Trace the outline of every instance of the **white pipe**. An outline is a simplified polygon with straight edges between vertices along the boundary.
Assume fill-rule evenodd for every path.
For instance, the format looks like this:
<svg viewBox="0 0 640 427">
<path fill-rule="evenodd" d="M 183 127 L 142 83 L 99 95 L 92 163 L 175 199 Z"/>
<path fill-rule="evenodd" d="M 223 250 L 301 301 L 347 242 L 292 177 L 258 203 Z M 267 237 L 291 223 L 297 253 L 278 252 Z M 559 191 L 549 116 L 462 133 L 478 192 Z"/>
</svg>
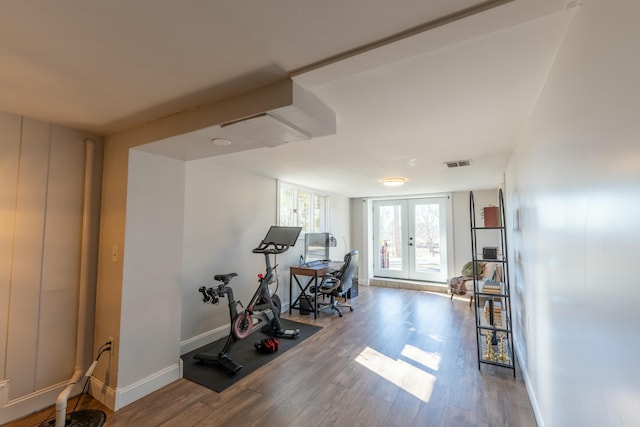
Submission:
<svg viewBox="0 0 640 427">
<path fill-rule="evenodd" d="M 76 370 L 73 375 L 73 376 L 69 381 L 67 386 L 63 390 L 57 397 L 56 402 L 56 416 L 55 427 L 64 427 L 66 424 L 66 411 L 68 398 L 70 394 L 73 389 L 75 384 L 77 384 L 82 377 L 82 371 Z"/>
<path fill-rule="evenodd" d="M 87 333 L 88 305 L 88 294 L 91 241 L 91 206 L 93 191 L 93 169 L 95 145 L 95 141 L 85 138 L 85 159 L 82 218 L 81 247 L 78 302 L 78 316 L 75 363 L 75 371 L 64 390 L 59 394 L 56 400 L 56 427 L 64 427 L 66 423 L 66 410 L 68 398 L 74 386 L 82 377 L 82 370 L 86 363 L 84 355 L 85 349 L 85 338 Z M 97 362 L 95 360 L 84 377 L 91 376 Z"/>
<path fill-rule="evenodd" d="M 68 398 L 74 387 L 80 380 L 82 378 L 86 378 L 91 376 L 94 369 L 98 361 L 94 359 L 94 361 L 84 375 L 82 375 L 82 372 L 78 370 L 74 373 L 74 375 L 65 388 L 58 396 L 56 400 L 56 427 L 64 427 L 66 423 L 66 410 Z"/>
</svg>

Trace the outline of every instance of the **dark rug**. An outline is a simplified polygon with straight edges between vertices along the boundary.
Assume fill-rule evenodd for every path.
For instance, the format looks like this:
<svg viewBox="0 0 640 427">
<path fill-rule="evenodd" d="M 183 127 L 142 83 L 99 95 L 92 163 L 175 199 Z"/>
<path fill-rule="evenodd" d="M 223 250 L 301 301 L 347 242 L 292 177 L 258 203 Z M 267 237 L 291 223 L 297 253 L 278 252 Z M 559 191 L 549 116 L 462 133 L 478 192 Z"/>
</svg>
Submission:
<svg viewBox="0 0 640 427">
<path fill-rule="evenodd" d="M 220 366 L 210 362 L 202 362 L 192 357 L 199 352 L 204 352 L 216 354 L 223 348 L 227 338 L 226 336 L 220 339 L 181 356 L 183 361 L 183 377 L 194 382 L 218 392 L 222 391 L 239 380 L 247 376 L 279 355 L 287 351 L 322 329 L 320 326 L 310 325 L 280 318 L 283 329 L 300 329 L 299 335 L 295 339 L 277 338 L 280 344 L 279 350 L 271 354 L 258 353 L 253 344 L 268 336 L 260 331 L 255 332 L 247 338 L 236 342 L 230 353 L 231 359 L 244 366 L 237 373 L 231 374 Z"/>
<path fill-rule="evenodd" d="M 103 426 L 107 419 L 105 412 L 98 410 L 88 409 L 90 410 L 84 410 L 76 411 L 66 415 L 66 420 L 65 425 L 68 427 L 99 427 Z M 46 425 L 55 426 L 57 420 L 51 420 L 46 424 L 42 423 L 41 425 Z"/>
</svg>

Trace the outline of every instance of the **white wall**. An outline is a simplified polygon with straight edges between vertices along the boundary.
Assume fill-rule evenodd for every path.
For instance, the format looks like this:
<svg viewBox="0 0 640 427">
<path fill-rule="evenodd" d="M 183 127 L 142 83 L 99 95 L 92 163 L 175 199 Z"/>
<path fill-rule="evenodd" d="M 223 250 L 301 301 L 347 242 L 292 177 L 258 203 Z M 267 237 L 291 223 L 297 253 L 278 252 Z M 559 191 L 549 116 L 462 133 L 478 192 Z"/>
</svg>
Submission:
<svg viewBox="0 0 640 427">
<path fill-rule="evenodd" d="M 370 276 L 372 270 L 371 252 L 370 244 L 368 239 L 369 233 L 369 227 L 367 211 L 368 203 L 366 199 L 358 198 L 350 199 L 350 232 L 352 245 L 352 249 L 359 251 L 359 262 L 358 269 L 359 285 L 368 285 Z"/>
<path fill-rule="evenodd" d="M 89 304 L 88 335 L 83 337 L 85 344 L 80 353 L 82 360 L 76 360 L 82 225 L 85 158 L 85 139 L 92 138 L 97 142 L 93 182 L 94 200 L 89 201 L 90 259 L 87 272 L 89 278 L 88 301 L 94 300 L 95 288 L 99 198 L 102 154 L 102 141 L 90 134 L 6 113 L 0 114 L 0 380 L 10 380 L 7 406 L 0 410 L 0 424 L 54 403 L 57 394 L 71 377 L 76 366 L 86 370 L 93 357 L 93 304 Z"/>
<path fill-rule="evenodd" d="M 126 228 L 122 289 L 121 323 L 120 335 L 116 343 L 119 359 L 118 380 L 115 407 L 119 408 L 154 390 L 179 378 L 181 303 L 183 242 L 185 179 L 185 162 L 135 150 L 131 150 L 129 161 Z"/>
<path fill-rule="evenodd" d="M 640 99 L 638 42 L 640 38 L 640 3 L 636 0 L 584 0 L 576 12 L 526 130 L 510 163 L 507 180 L 510 231 L 512 286 L 519 361 L 524 370 L 541 426 L 640 426 L 640 334 L 640 292 L 635 274 L 640 250 Z"/>
<path fill-rule="evenodd" d="M 188 162 L 186 172 L 184 255 L 182 299 L 183 310 L 181 332 L 182 352 L 189 351 L 228 333 L 229 315 L 225 300 L 218 307 L 202 303 L 199 286 L 214 286 L 213 275 L 235 272 L 239 275 L 232 282 L 236 299 L 247 302 L 257 288 L 257 274 L 265 271 L 264 255 L 252 254 L 252 249 L 258 245 L 271 225 L 276 225 L 276 209 L 277 183 L 274 179 L 227 167 L 224 156 Z M 332 196 L 330 224 L 338 245 L 330 250 L 332 258 L 342 259 L 346 245 L 350 249 L 349 226 L 349 200 L 343 197 Z M 289 266 L 298 264 L 299 256 L 304 252 L 304 242 L 300 239 L 295 246 L 285 253 L 277 256 L 278 269 L 279 275 L 278 294 L 285 308 L 289 305 Z"/>
<path fill-rule="evenodd" d="M 342 261 L 346 253 L 352 250 L 359 250 L 354 245 L 355 241 L 351 239 L 352 234 L 351 225 L 351 204 L 350 199 L 332 194 L 331 199 L 330 230 L 336 239 L 336 247 L 330 247 L 330 259 Z M 304 247 L 302 246 L 299 248 L 303 251 Z"/>
</svg>

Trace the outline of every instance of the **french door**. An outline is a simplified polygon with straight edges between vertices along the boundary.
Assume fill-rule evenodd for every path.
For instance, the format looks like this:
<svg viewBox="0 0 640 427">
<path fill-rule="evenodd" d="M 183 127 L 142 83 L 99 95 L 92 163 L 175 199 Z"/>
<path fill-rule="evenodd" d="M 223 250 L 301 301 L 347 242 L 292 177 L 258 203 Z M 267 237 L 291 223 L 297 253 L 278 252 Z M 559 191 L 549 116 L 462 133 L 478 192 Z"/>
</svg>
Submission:
<svg viewBox="0 0 640 427">
<path fill-rule="evenodd" d="M 447 233 L 446 197 L 432 198 L 373 201 L 373 232 L 374 262 L 374 276 L 424 281 L 447 282 Z"/>
</svg>

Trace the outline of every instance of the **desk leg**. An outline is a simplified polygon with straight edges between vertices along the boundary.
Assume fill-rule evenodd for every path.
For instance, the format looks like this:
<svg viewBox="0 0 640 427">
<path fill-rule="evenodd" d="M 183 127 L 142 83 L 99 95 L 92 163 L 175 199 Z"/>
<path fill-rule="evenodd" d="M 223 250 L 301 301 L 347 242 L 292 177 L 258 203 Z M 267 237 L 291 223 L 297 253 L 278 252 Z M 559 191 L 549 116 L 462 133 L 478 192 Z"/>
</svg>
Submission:
<svg viewBox="0 0 640 427">
<path fill-rule="evenodd" d="M 318 313 L 318 291 L 317 272 L 316 272 L 313 279 L 314 283 L 314 319 L 317 319 Z"/>
<path fill-rule="evenodd" d="M 289 311 L 288 309 L 289 314 L 292 314 L 293 300 L 292 292 L 293 286 L 292 288 L 293 280 L 293 275 L 290 271 L 290 277 L 289 296 L 290 296 Z"/>
<path fill-rule="evenodd" d="M 314 320 L 316 317 L 317 307 L 317 303 L 313 304 L 309 300 L 307 296 L 306 291 L 312 283 L 317 282 L 317 275 L 310 277 L 307 283 L 303 286 L 298 279 L 297 275 L 293 274 L 290 274 L 290 302 L 289 313 L 291 313 L 294 308 L 300 309 L 300 303 L 303 298 L 308 302 L 311 308 L 314 312 Z M 292 291 L 293 287 L 292 285 L 293 281 L 295 281 L 300 291 L 300 295 L 293 301 Z M 317 297 L 317 288 L 315 293 Z M 296 308 L 296 303 L 298 305 Z"/>
</svg>

